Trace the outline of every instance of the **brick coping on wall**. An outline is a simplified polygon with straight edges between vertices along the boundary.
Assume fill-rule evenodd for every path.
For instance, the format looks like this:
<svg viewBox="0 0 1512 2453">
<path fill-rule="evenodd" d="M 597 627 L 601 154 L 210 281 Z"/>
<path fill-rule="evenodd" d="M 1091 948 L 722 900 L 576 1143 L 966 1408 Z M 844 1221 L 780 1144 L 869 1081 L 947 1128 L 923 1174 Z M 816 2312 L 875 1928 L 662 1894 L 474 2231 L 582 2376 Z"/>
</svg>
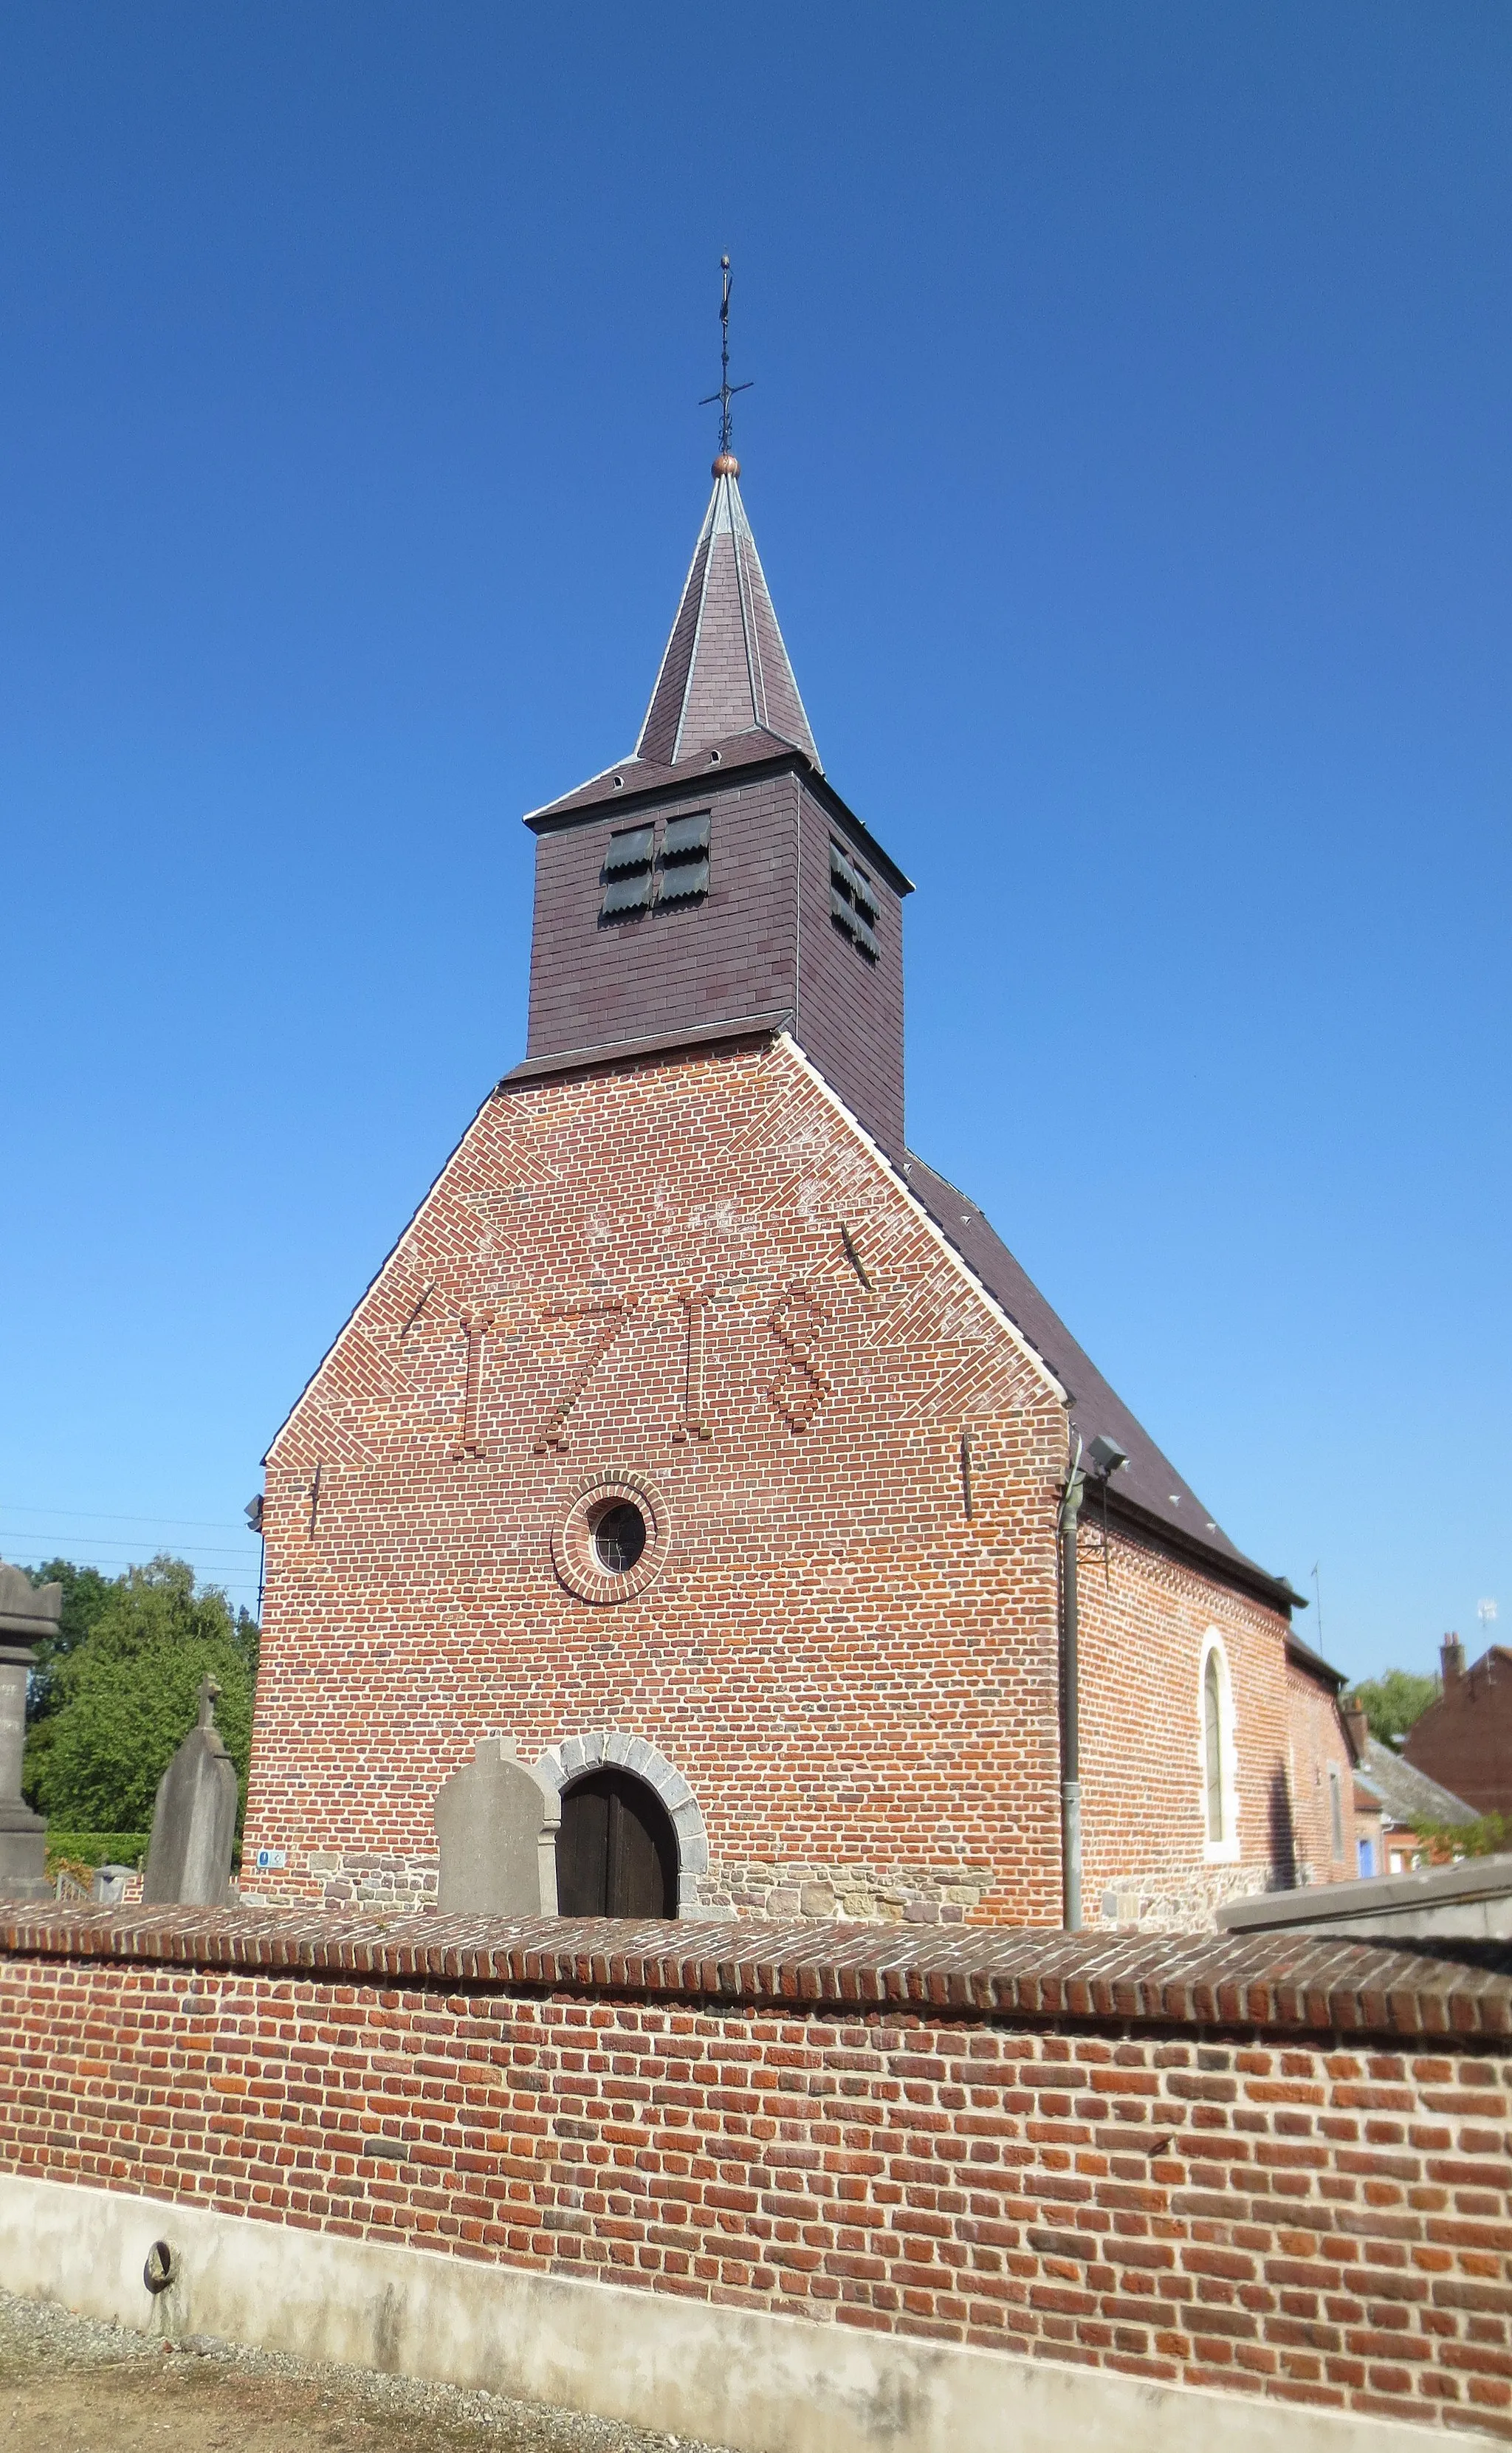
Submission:
<svg viewBox="0 0 1512 2453">
<path fill-rule="evenodd" d="M 1076 1935 L 1020 1928 L 958 1928 L 948 1934 L 855 1925 L 767 1925 L 738 1919 L 677 1924 L 564 1919 L 481 1920 L 430 1913 L 395 1918 L 253 1908 L 37 1914 L 0 1905 L 0 1956 L 160 1964 L 447 1987 L 570 1990 L 809 2010 L 916 2007 L 933 2016 L 992 2014 L 1099 2026 L 1108 2022 L 1315 2033 L 1503 2039 L 1512 2036 L 1512 1945 L 1457 1943 L 1433 1954 L 1313 1934 Z"/>
</svg>

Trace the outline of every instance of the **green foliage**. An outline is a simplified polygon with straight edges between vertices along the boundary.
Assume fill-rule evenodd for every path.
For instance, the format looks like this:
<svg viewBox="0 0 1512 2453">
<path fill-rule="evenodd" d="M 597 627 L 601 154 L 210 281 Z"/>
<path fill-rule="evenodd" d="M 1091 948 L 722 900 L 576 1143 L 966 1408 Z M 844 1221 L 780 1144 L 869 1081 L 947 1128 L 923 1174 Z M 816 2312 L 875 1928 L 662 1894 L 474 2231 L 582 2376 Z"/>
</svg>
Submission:
<svg viewBox="0 0 1512 2453">
<path fill-rule="evenodd" d="M 149 1828 L 157 1785 L 173 1752 L 195 1720 L 200 1681 L 209 1673 L 223 1689 L 215 1718 L 236 1767 L 244 1808 L 258 1643 L 257 1624 L 244 1611 L 233 1615 L 225 1594 L 213 1586 L 198 1591 L 189 1564 L 162 1555 L 105 1585 L 103 1594 L 83 1582 L 96 1571 L 70 1569 L 85 1631 L 49 1664 L 50 1707 L 28 1734 L 24 1785 L 27 1796 L 52 1825 L 78 1833 L 137 1833 Z"/>
<path fill-rule="evenodd" d="M 33 1588 L 56 1582 L 63 1586 L 62 1613 L 58 1632 L 36 1645 L 33 1670 L 29 1685 L 27 1715 L 29 1725 L 48 1717 L 59 1704 L 58 1673 L 63 1662 L 84 1642 L 108 1603 L 113 1582 L 92 1566 L 80 1567 L 57 1558 L 29 1572 Z"/>
<path fill-rule="evenodd" d="M 1371 1735 L 1388 1745 L 1403 1736 L 1440 1694 L 1438 1677 L 1391 1668 L 1377 1679 L 1362 1682 L 1354 1689 L 1350 1700 L 1363 1707 Z"/>
<path fill-rule="evenodd" d="M 1469 1824 L 1453 1824 L 1423 1826 L 1421 1835 L 1430 1845 L 1434 1857 L 1439 1863 L 1454 1857 L 1479 1858 L 1512 1853 L 1512 1820 L 1493 1812 L 1479 1817 Z"/>
<path fill-rule="evenodd" d="M 107 1864 L 139 1867 L 145 1860 L 149 1835 L 146 1832 L 74 1832 L 50 1827 L 47 1839 L 47 1868 L 50 1878 L 61 1863 L 93 1869 Z"/>
</svg>

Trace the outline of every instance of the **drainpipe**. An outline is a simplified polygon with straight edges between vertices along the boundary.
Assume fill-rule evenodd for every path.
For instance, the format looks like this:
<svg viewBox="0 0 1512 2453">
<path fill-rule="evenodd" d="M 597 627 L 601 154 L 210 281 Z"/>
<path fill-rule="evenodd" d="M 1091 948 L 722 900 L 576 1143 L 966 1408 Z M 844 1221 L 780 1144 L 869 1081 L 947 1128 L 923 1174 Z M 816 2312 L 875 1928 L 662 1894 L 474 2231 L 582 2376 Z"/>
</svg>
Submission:
<svg viewBox="0 0 1512 2453">
<path fill-rule="evenodd" d="M 1082 1930 L 1082 1837 L 1079 1731 L 1077 1542 L 1079 1516 L 1084 1489 L 1084 1476 L 1081 1469 L 1082 1441 L 1078 1434 L 1059 1513 L 1062 1618 L 1061 1638 L 1063 1925 L 1066 1931 Z"/>
</svg>

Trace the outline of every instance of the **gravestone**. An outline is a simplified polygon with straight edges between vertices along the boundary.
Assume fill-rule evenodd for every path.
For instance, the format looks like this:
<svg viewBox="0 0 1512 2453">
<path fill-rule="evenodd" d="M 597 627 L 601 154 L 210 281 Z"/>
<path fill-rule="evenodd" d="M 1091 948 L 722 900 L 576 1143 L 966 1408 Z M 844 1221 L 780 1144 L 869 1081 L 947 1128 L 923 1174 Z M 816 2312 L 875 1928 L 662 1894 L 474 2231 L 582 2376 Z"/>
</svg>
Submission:
<svg viewBox="0 0 1512 2453">
<path fill-rule="evenodd" d="M 23 1802 L 21 1787 L 26 1729 L 26 1705 L 29 1675 L 34 1664 L 33 1645 L 44 1636 L 56 1634 L 61 1616 L 62 1587 L 57 1583 L 35 1588 L 22 1569 L 0 1563 L 0 1900 L 20 1901 L 51 1897 L 46 1875 L 46 1823 Z"/>
<path fill-rule="evenodd" d="M 545 1790 L 516 1756 L 513 1739 L 493 1736 L 477 1740 L 474 1760 L 444 1784 L 435 1800 L 434 1816 L 440 1850 L 439 1907 L 446 1912 L 506 1917 L 554 1915 L 557 1911 L 555 1838 L 561 1816 L 560 1799 Z"/>
<path fill-rule="evenodd" d="M 175 1752 L 158 1786 L 142 1895 L 144 1905 L 226 1905 L 231 1901 L 230 1877 L 238 1802 L 237 1772 L 212 1717 L 221 1687 L 208 1675 L 201 1684 L 197 1723 Z"/>
</svg>

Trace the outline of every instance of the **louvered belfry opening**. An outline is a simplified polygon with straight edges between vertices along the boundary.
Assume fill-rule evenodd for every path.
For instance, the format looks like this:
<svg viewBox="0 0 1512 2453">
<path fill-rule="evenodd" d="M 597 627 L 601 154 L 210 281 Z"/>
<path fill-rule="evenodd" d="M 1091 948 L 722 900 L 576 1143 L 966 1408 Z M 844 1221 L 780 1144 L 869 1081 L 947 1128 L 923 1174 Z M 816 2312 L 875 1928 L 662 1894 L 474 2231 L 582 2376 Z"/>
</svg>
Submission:
<svg viewBox="0 0 1512 2453">
<path fill-rule="evenodd" d="M 610 832 L 602 870 L 604 893 L 599 915 L 601 922 L 650 910 L 654 905 L 689 904 L 707 894 L 710 881 L 710 811 L 706 809 L 693 815 L 668 817 L 659 829 L 654 822 Z"/>
<path fill-rule="evenodd" d="M 722 458 L 634 753 L 527 819 L 538 839 L 527 1071 L 654 1042 L 663 1047 L 705 1034 L 788 1028 L 843 1100 L 887 1150 L 903 1149 L 902 900 L 910 885 L 826 777 L 740 492 L 736 464 Z"/>
<path fill-rule="evenodd" d="M 831 838 L 830 847 L 830 920 L 869 962 L 880 959 L 880 945 L 875 931 L 881 909 L 867 872 L 849 857 L 845 848 Z"/>
</svg>

